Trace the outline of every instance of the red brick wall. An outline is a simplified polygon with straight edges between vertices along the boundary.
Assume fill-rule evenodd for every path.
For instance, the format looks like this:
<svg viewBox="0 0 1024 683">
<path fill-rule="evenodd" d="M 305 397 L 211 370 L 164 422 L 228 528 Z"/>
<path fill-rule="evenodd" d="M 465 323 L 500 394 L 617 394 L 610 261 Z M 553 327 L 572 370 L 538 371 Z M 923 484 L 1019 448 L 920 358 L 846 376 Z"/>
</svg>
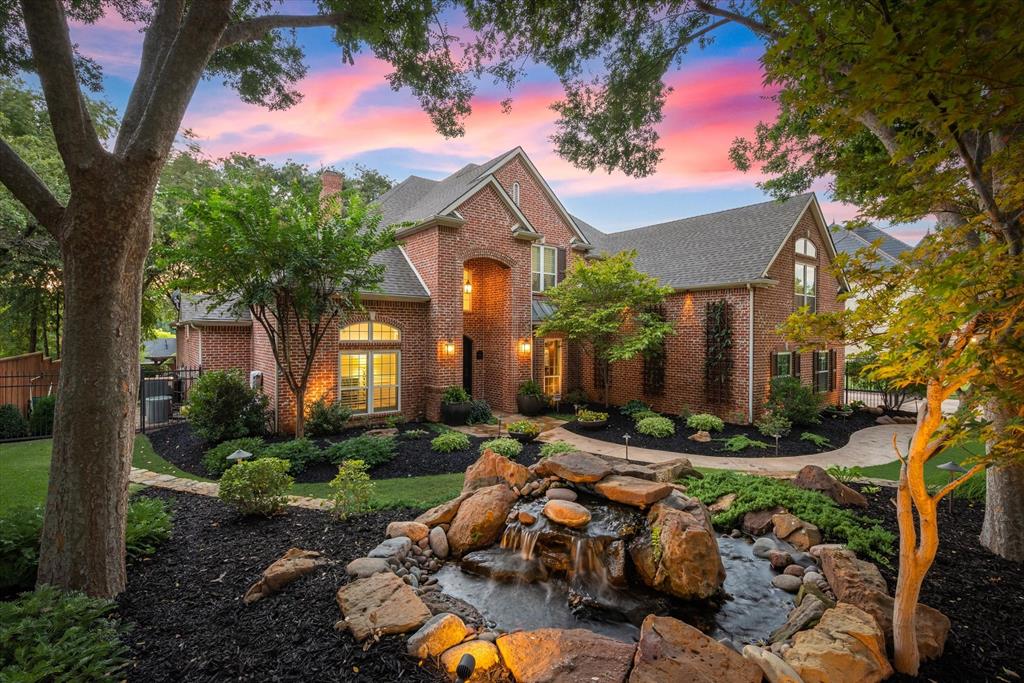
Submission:
<svg viewBox="0 0 1024 683">
<path fill-rule="evenodd" d="M 247 326 L 203 326 L 201 341 L 201 363 L 204 370 L 238 369 L 247 374 L 251 366 L 251 328 Z"/>
<path fill-rule="evenodd" d="M 276 365 L 266 333 L 258 322 L 252 325 L 251 350 L 252 370 L 263 372 L 262 393 L 268 397 L 270 410 L 275 417 L 274 429 L 278 428 L 276 423 L 278 392 L 278 373 Z"/>
<path fill-rule="evenodd" d="M 189 325 L 179 325 L 176 330 L 176 351 L 175 366 L 195 368 L 201 366 L 201 328 L 194 327 Z"/>
</svg>

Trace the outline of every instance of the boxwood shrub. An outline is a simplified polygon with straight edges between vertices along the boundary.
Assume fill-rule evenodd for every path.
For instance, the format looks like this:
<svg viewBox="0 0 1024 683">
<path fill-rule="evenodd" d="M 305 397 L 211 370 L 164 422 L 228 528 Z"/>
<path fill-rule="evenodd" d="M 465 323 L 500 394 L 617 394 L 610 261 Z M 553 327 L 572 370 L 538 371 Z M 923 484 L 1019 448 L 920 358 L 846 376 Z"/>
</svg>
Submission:
<svg viewBox="0 0 1024 683">
<path fill-rule="evenodd" d="M 235 508 L 243 515 L 259 515 L 270 516 L 284 509 L 287 502 L 287 496 L 295 480 L 288 474 L 291 465 L 288 461 L 271 457 L 265 457 L 259 459 L 241 462 L 228 469 L 221 478 L 219 486 L 219 498 Z"/>
<path fill-rule="evenodd" d="M 437 435 L 431 442 L 431 449 L 436 452 L 441 453 L 451 453 L 469 448 L 471 443 L 469 437 L 465 434 L 454 430 Z"/>
<path fill-rule="evenodd" d="M 36 400 L 32 408 L 29 418 L 29 427 L 30 433 L 34 436 L 49 435 L 53 433 L 53 428 L 56 398 L 53 394 Z"/>
<path fill-rule="evenodd" d="M 482 454 L 487 450 L 491 450 L 496 453 L 510 459 L 515 459 L 521 452 L 524 446 L 518 441 L 508 437 L 501 437 L 488 440 L 480 444 L 479 453 Z"/>
<path fill-rule="evenodd" d="M 7 439 L 24 437 L 28 435 L 28 423 L 15 406 L 11 404 L 2 404 L 0 407 L 0 439 Z"/>
<path fill-rule="evenodd" d="M 636 425 L 636 430 L 638 433 L 659 438 L 664 438 L 675 434 L 675 425 L 671 419 L 659 416 L 642 418 Z"/>
<path fill-rule="evenodd" d="M 189 390 L 188 416 L 196 433 L 213 443 L 235 438 L 262 434 L 266 425 L 267 397 L 258 391 L 249 387 L 241 372 L 237 370 L 203 372 Z"/>
<path fill-rule="evenodd" d="M 330 403 L 322 398 L 311 404 L 305 423 L 305 430 L 308 435 L 314 437 L 327 436 L 341 433 L 351 416 L 351 410 L 338 402 Z"/>
<path fill-rule="evenodd" d="M 722 431 L 724 428 L 724 421 L 720 418 L 714 415 L 705 413 L 700 413 L 691 415 L 686 418 L 687 427 L 693 429 L 700 431 Z"/>
</svg>

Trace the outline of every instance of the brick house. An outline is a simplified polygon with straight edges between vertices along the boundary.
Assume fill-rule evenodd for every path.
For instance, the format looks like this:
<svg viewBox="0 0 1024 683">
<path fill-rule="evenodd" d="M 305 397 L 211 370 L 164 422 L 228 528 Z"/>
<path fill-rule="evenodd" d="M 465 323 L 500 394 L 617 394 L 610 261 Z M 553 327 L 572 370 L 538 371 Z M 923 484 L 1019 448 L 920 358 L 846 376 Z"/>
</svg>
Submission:
<svg viewBox="0 0 1024 683">
<path fill-rule="evenodd" d="M 836 250 L 813 194 L 608 234 L 569 214 L 521 147 L 482 164 L 470 164 L 440 181 L 411 176 L 379 198 L 384 224 L 396 225 L 399 245 L 374 257 L 386 267 L 380 290 L 364 294 L 364 310 L 349 315 L 333 339 L 321 346 L 307 399 L 339 400 L 363 415 L 439 418 L 440 395 L 447 386 L 460 385 L 498 410 L 514 411 L 516 388 L 522 380 L 535 378 L 549 394 L 560 395 L 579 388 L 598 399 L 593 361 L 564 338 L 535 338 L 532 329 L 552 311 L 543 293 L 562 279 L 575 260 L 636 248 L 636 266 L 674 289 L 661 311 L 677 328 L 660 353 L 612 366 L 611 401 L 618 404 L 638 397 L 663 412 L 708 411 L 734 422 L 749 422 L 759 414 L 772 374 L 794 374 L 838 403 L 842 394 L 843 348 L 823 342 L 818 352 L 798 354 L 774 330 L 796 306 L 806 303 L 820 310 L 838 310 L 839 284 L 828 269 Z M 258 371 L 282 431 L 294 425 L 294 401 L 277 374 L 263 330 L 243 312 L 205 306 L 201 297 L 183 296 L 177 330 L 179 364 Z M 730 342 L 722 349 L 712 342 L 708 330 Z M 709 348 L 717 361 L 706 364 Z"/>
</svg>

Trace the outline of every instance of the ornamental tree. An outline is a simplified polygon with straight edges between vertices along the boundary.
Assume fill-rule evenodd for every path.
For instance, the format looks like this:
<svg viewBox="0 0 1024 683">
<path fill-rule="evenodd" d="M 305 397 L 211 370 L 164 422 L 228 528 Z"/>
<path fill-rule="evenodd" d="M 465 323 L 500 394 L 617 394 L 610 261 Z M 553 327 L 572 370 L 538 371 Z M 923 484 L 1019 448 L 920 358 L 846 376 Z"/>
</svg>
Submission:
<svg viewBox="0 0 1024 683">
<path fill-rule="evenodd" d="M 659 347 L 667 335 L 672 334 L 673 326 L 658 314 L 657 309 L 672 291 L 671 287 L 661 286 L 656 278 L 640 272 L 634 267 L 635 250 L 585 261 L 577 258 L 564 280 L 545 293 L 555 310 L 537 329 L 537 336 L 560 333 L 577 342 L 591 355 L 600 368 L 604 406 L 609 404 L 610 366 L 611 362 L 627 360 Z"/>
<path fill-rule="evenodd" d="M 336 332 L 346 313 L 360 306 L 360 293 L 375 289 L 384 277 L 384 267 L 371 261 L 375 253 L 394 245 L 393 231 L 379 228 L 380 213 L 371 213 L 358 195 L 353 195 L 343 208 L 339 196 L 322 197 L 319 189 L 295 181 L 289 186 L 274 185 L 266 176 L 229 172 L 230 183 L 209 190 L 185 208 L 185 228 L 175 233 L 177 259 L 185 272 L 178 285 L 205 294 L 208 301 L 215 305 L 229 304 L 236 310 L 247 310 L 266 334 L 278 371 L 296 399 L 295 437 L 304 436 L 305 397 L 317 352 L 324 338 Z"/>
</svg>

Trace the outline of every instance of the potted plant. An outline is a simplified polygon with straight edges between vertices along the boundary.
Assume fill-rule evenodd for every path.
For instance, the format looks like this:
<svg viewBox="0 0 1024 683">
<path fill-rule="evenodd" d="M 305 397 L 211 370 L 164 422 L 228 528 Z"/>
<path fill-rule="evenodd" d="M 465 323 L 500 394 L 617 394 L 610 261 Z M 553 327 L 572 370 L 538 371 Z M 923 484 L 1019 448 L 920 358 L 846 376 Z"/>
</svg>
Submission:
<svg viewBox="0 0 1024 683">
<path fill-rule="evenodd" d="M 602 428 L 607 424 L 608 416 L 606 412 L 593 411 L 585 409 L 580 409 L 576 415 L 576 420 L 579 425 L 585 429 L 592 430 L 596 430 Z"/>
<path fill-rule="evenodd" d="M 441 399 L 441 407 L 442 421 L 447 425 L 452 426 L 465 425 L 467 421 L 473 406 L 470 395 L 461 386 L 450 386 L 443 391 Z"/>
<path fill-rule="evenodd" d="M 854 410 L 853 406 L 840 404 L 833 406 L 826 406 L 822 412 L 831 417 L 840 417 L 844 419 L 853 415 Z"/>
<path fill-rule="evenodd" d="M 517 395 L 517 409 L 522 415 L 529 416 L 536 416 L 543 412 L 546 402 L 544 394 L 540 385 L 535 380 L 525 380 L 519 384 Z"/>
<path fill-rule="evenodd" d="M 540 434 L 540 428 L 534 423 L 527 420 L 521 420 L 508 424 L 507 429 L 509 436 L 524 444 L 532 441 Z"/>
</svg>

